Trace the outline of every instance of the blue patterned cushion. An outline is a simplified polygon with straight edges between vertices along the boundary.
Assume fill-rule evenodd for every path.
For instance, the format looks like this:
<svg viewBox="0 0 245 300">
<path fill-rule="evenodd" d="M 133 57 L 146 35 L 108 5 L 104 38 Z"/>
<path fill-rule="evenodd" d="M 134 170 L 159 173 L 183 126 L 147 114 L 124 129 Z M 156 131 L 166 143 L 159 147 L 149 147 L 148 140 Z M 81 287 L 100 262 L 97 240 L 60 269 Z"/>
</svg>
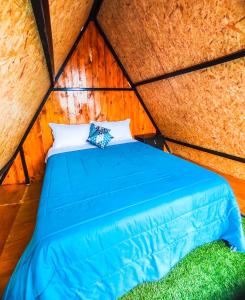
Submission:
<svg viewBox="0 0 245 300">
<path fill-rule="evenodd" d="M 102 127 L 103 126 L 98 126 L 93 123 L 91 123 L 89 135 L 90 138 L 97 130 L 99 130 L 104 133 L 110 132 L 112 130 Z"/>
<path fill-rule="evenodd" d="M 90 133 L 88 138 L 87 141 L 96 146 L 103 149 L 103 147 L 104 149 L 111 140 L 113 138 L 109 132 L 111 130 L 100 126 L 95 126 L 92 122 L 90 129 Z"/>
</svg>

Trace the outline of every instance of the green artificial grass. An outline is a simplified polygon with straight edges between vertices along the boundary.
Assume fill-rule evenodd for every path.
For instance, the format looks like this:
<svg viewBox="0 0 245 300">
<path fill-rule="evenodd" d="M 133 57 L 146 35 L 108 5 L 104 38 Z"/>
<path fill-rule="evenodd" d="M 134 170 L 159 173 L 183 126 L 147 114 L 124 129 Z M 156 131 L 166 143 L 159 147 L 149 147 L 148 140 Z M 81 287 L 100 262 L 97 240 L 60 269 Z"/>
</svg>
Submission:
<svg viewBox="0 0 245 300">
<path fill-rule="evenodd" d="M 245 286 L 245 254 L 241 253 L 233 252 L 227 247 L 223 241 L 217 241 L 200 247 L 196 249 L 189 254 L 174 267 L 167 276 L 156 282 L 141 284 L 122 297 L 121 300 L 207 300 L 232 299 L 239 290 Z M 243 227 L 245 233 L 245 220 L 243 217 Z"/>
</svg>

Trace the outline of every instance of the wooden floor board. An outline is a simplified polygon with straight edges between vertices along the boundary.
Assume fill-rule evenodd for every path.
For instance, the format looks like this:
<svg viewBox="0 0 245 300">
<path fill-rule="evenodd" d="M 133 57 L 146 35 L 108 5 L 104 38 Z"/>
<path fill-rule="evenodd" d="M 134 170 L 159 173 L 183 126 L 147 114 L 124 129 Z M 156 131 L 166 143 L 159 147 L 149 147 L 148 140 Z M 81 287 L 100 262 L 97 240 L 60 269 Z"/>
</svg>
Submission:
<svg viewBox="0 0 245 300">
<path fill-rule="evenodd" d="M 0 255 L 1 255 L 3 248 L 7 238 L 8 238 L 11 228 L 13 224 L 18 211 L 20 206 L 19 204 L 13 204 L 15 205 L 7 206 L 0 206 L 0 230 Z"/>
<path fill-rule="evenodd" d="M 3 290 L 11 275 L 19 259 L 31 237 L 34 229 L 41 188 L 41 183 L 37 183 L 29 186 L 22 185 L 8 186 L 4 186 L 0 187 L 0 212 L 3 206 L 5 209 L 5 215 L 8 220 L 6 221 L 1 219 L 1 239 L 3 235 L 7 236 L 3 242 L 4 244 L 0 257 L 0 297 L 2 296 Z M 13 210 L 13 206 L 18 206 L 18 210 L 15 212 L 14 219 L 10 225 L 11 221 L 9 215 Z M 9 205 L 5 204 L 9 199 Z"/>
</svg>

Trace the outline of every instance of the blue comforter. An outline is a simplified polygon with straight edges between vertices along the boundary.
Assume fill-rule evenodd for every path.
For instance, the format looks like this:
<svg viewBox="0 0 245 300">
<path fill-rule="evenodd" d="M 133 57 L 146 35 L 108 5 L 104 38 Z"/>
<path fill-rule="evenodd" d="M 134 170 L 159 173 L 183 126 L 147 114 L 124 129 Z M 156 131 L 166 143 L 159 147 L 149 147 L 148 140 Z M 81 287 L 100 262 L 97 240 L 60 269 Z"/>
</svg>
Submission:
<svg viewBox="0 0 245 300">
<path fill-rule="evenodd" d="M 115 299 L 142 282 L 157 280 L 164 276 L 185 255 L 200 245 L 223 238 L 239 251 L 245 251 L 245 246 L 239 210 L 231 189 L 223 177 L 196 165 L 138 142 L 107 147 L 105 150 L 97 149 L 69 152 L 52 156 L 48 160 L 35 231 L 8 284 L 3 299 L 19 300 L 46 299 L 52 300 L 63 299 L 79 299 L 104 300 Z"/>
</svg>

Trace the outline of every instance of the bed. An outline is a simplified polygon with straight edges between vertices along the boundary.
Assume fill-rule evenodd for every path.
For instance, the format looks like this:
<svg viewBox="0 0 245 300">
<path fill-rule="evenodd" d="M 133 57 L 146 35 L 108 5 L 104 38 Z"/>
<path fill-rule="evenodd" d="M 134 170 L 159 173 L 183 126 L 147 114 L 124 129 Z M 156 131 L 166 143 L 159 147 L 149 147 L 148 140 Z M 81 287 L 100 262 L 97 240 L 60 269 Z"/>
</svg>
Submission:
<svg viewBox="0 0 245 300">
<path fill-rule="evenodd" d="M 245 252 L 245 246 L 239 210 L 231 188 L 223 177 L 201 167 L 147 145 L 133 140 L 109 146 L 102 150 L 95 148 L 55 152 L 49 154 L 34 234 L 19 262 L 6 288 L 3 300 L 37 299 L 78 299 L 105 300 L 116 299 L 140 283 L 159 279 L 168 273 L 170 269 L 188 253 L 200 245 L 221 239 L 226 240 L 234 250 Z"/>
</svg>

